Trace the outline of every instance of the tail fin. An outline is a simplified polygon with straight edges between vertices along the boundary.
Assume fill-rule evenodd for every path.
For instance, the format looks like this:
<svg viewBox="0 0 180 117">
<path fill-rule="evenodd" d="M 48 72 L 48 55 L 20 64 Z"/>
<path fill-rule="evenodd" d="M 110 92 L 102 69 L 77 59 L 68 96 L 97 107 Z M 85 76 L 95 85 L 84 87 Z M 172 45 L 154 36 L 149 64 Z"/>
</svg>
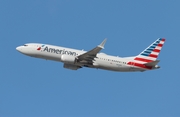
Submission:
<svg viewBox="0 0 180 117">
<path fill-rule="evenodd" d="M 139 64 L 139 62 L 145 64 L 143 63 L 147 63 L 151 62 L 156 61 L 161 50 L 164 44 L 165 40 L 164 38 L 159 38 L 147 48 L 143 51 L 137 56 L 133 59 L 138 62 Z"/>
</svg>

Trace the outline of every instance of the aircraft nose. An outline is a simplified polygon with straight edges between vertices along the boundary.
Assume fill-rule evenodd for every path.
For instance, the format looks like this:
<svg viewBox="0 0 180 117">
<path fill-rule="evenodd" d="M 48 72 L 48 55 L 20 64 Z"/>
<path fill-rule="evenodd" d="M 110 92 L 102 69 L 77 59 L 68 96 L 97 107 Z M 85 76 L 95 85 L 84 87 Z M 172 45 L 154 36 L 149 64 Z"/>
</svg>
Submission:
<svg viewBox="0 0 180 117">
<path fill-rule="evenodd" d="M 21 53 L 27 55 L 33 55 L 34 53 L 30 50 L 32 49 L 24 46 L 18 46 L 17 48 L 16 46 L 16 50 Z"/>
<path fill-rule="evenodd" d="M 21 48 L 19 45 L 17 48 L 16 46 L 16 50 L 20 52 Z"/>
<path fill-rule="evenodd" d="M 24 51 L 23 46 L 19 46 L 15 48 L 17 49 L 16 50 L 19 52 L 23 53 Z"/>
</svg>

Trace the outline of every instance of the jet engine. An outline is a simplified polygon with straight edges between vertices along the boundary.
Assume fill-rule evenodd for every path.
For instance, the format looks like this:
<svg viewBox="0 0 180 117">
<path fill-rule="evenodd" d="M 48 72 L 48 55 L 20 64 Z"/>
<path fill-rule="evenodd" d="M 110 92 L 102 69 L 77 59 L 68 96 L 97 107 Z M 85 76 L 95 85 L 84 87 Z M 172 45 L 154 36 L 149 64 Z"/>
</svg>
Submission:
<svg viewBox="0 0 180 117">
<path fill-rule="evenodd" d="M 61 57 L 61 61 L 65 63 L 74 64 L 76 60 L 76 57 L 74 56 L 66 55 L 62 55 Z"/>
<path fill-rule="evenodd" d="M 83 67 L 79 66 L 68 64 L 64 64 L 64 66 L 63 67 L 67 69 L 76 70 L 80 68 L 81 68 Z"/>
</svg>

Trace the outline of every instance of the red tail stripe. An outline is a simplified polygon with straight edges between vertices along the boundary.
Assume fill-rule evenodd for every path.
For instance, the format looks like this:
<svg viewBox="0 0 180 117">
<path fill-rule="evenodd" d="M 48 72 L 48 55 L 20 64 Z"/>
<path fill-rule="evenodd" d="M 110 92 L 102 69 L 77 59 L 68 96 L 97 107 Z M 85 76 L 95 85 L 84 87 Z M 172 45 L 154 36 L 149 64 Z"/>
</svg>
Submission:
<svg viewBox="0 0 180 117">
<path fill-rule="evenodd" d="M 153 52 L 158 52 L 159 54 L 160 50 L 158 49 L 154 49 Z"/>
<path fill-rule="evenodd" d="M 160 40 L 164 42 L 165 42 L 165 39 Z"/>
<path fill-rule="evenodd" d="M 133 60 L 135 60 L 145 62 L 152 62 L 153 60 L 146 59 L 137 57 Z"/>
<path fill-rule="evenodd" d="M 157 58 L 158 56 L 159 55 L 150 54 L 149 57 Z"/>
<path fill-rule="evenodd" d="M 147 66 L 143 64 L 132 62 L 128 62 L 128 65 L 130 65 L 142 68 L 148 69 L 152 69 L 152 67 L 148 66 Z"/>
<path fill-rule="evenodd" d="M 159 44 L 156 46 L 162 47 L 163 45 L 164 44 Z"/>
</svg>

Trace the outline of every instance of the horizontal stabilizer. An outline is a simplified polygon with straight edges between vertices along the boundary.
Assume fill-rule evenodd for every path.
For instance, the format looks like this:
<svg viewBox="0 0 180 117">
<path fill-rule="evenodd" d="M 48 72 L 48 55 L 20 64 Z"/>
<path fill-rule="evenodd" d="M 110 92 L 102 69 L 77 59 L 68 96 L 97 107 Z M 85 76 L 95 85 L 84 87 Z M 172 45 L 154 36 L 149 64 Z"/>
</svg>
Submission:
<svg viewBox="0 0 180 117">
<path fill-rule="evenodd" d="M 156 60 L 156 61 L 146 63 L 143 65 L 154 67 L 152 66 L 156 66 L 158 63 L 159 61 L 160 63 L 160 60 Z"/>
</svg>

